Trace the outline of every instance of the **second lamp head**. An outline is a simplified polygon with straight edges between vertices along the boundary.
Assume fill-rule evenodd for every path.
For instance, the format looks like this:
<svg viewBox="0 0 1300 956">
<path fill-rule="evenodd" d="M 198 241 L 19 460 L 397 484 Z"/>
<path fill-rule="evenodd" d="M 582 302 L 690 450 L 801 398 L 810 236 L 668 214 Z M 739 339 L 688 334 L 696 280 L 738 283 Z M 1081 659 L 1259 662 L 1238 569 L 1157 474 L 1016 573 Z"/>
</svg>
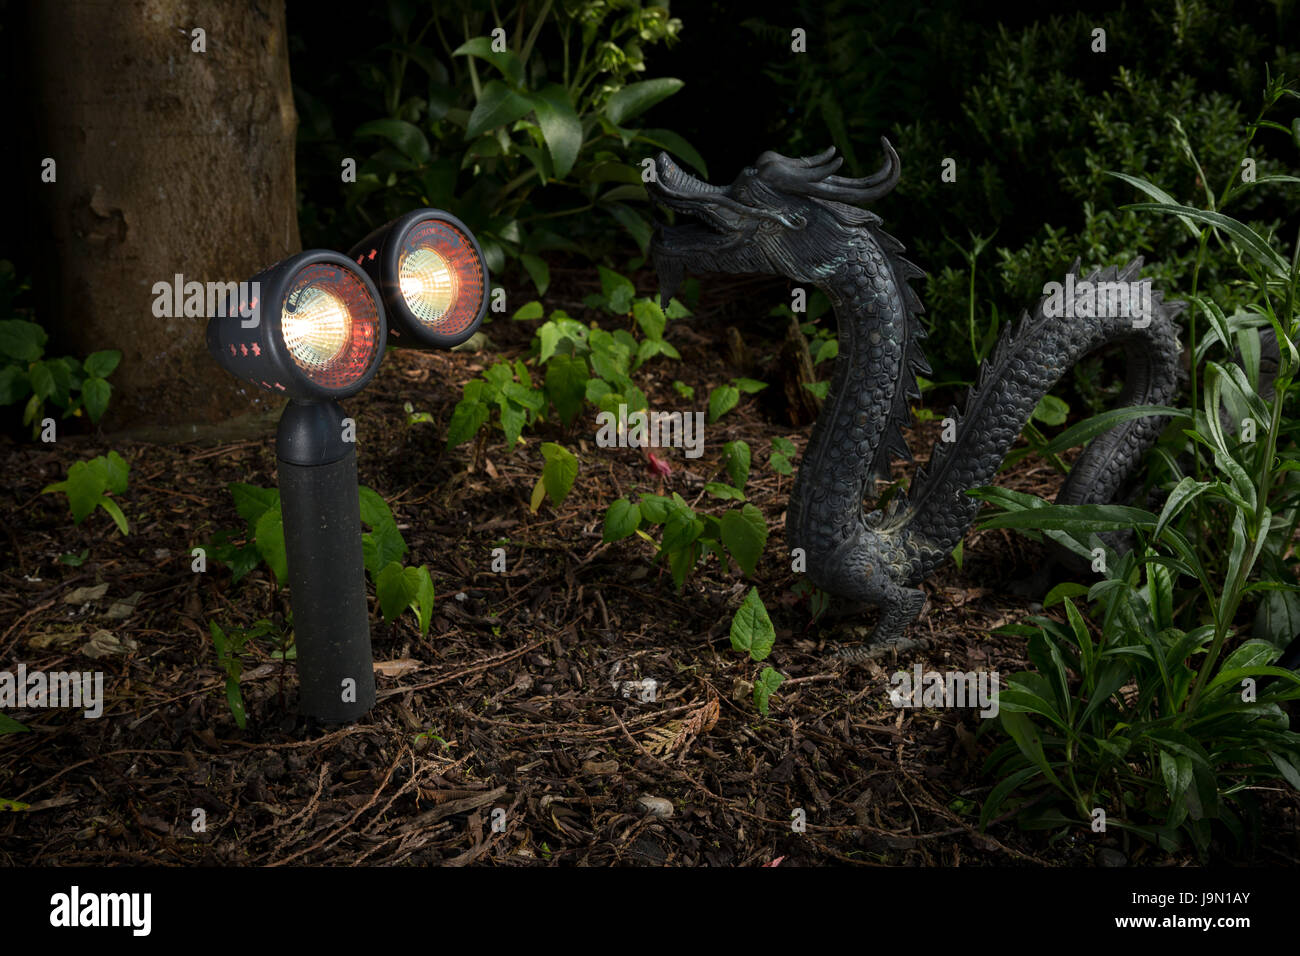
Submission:
<svg viewBox="0 0 1300 956">
<path fill-rule="evenodd" d="M 473 234 L 459 219 L 443 211 L 428 208 L 415 210 L 379 227 L 353 247 L 348 256 L 364 270 L 378 288 L 385 303 L 390 344 L 410 348 L 451 348 L 469 339 L 479 327 L 487 307 L 489 277 L 481 250 Z"/>
</svg>

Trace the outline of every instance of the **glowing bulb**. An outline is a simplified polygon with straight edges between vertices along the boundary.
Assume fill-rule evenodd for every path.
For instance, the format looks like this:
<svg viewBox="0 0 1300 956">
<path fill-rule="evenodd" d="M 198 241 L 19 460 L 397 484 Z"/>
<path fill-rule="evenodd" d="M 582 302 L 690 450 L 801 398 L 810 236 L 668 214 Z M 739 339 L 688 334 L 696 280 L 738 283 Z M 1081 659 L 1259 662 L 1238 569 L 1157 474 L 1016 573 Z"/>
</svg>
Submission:
<svg viewBox="0 0 1300 956">
<path fill-rule="evenodd" d="M 286 347 L 296 363 L 307 370 L 328 368 L 347 350 L 352 334 L 352 317 L 350 309 L 340 297 L 319 285 L 308 285 L 289 296 L 283 309 L 281 327 Z"/>
<path fill-rule="evenodd" d="M 459 282 L 458 275 L 446 258 L 432 248 L 425 246 L 407 250 L 402 256 L 398 269 L 401 292 L 409 310 L 421 323 L 438 324 L 455 304 L 459 294 Z"/>
</svg>

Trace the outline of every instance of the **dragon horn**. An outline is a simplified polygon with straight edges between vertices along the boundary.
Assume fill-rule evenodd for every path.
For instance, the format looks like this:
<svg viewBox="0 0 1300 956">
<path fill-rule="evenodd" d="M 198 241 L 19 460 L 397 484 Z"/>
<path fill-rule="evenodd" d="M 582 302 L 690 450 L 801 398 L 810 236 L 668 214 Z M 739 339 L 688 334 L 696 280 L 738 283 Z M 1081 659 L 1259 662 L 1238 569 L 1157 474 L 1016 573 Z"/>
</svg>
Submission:
<svg viewBox="0 0 1300 956">
<path fill-rule="evenodd" d="M 808 186 L 807 193 L 823 199 L 859 204 L 877 199 L 885 195 L 895 187 L 901 175 L 901 165 L 898 155 L 886 137 L 881 136 L 881 143 L 885 153 L 885 162 L 875 174 L 858 179 L 830 176 Z"/>
</svg>

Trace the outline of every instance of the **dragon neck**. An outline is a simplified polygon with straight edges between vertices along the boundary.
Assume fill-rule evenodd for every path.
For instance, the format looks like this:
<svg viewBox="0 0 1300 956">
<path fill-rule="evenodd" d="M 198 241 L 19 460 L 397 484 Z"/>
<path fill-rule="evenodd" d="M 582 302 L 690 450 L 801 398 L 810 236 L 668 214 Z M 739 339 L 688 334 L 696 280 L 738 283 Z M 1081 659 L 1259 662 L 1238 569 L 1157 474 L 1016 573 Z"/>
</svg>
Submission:
<svg viewBox="0 0 1300 956">
<path fill-rule="evenodd" d="M 874 490 L 874 478 L 888 475 L 890 457 L 911 458 L 901 429 L 911 418 L 907 400 L 919 396 L 915 374 L 930 372 L 918 345 L 924 334 L 916 317 L 923 307 L 905 280 L 923 274 L 920 269 L 900 257 L 901 244 L 872 225 L 854 229 L 850 239 L 822 269 L 818 283 L 831 301 L 837 318 L 839 351 L 825 405 L 816 422 L 792 494 L 789 516 L 791 546 L 804 548 L 812 557 L 829 554 L 858 532 L 864 521 L 863 499 Z"/>
</svg>

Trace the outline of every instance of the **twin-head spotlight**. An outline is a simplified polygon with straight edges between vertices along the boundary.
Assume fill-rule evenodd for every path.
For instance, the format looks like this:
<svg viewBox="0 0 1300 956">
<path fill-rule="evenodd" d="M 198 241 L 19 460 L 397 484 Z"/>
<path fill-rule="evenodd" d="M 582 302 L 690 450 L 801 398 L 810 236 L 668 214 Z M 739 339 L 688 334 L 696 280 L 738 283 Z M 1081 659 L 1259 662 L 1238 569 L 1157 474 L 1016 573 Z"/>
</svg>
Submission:
<svg viewBox="0 0 1300 956">
<path fill-rule="evenodd" d="M 477 240 L 458 219 L 438 210 L 421 208 L 376 229 L 346 256 L 318 249 L 293 255 L 261 272 L 227 300 L 223 315 L 210 317 L 206 338 L 212 354 L 229 373 L 290 400 L 279 423 L 276 445 L 302 713 L 327 723 L 356 720 L 374 706 L 375 689 L 366 604 L 354 430 L 337 401 L 358 393 L 375 375 L 387 345 L 415 348 L 450 348 L 468 339 L 479 328 L 486 308 L 489 275 Z"/>
</svg>

